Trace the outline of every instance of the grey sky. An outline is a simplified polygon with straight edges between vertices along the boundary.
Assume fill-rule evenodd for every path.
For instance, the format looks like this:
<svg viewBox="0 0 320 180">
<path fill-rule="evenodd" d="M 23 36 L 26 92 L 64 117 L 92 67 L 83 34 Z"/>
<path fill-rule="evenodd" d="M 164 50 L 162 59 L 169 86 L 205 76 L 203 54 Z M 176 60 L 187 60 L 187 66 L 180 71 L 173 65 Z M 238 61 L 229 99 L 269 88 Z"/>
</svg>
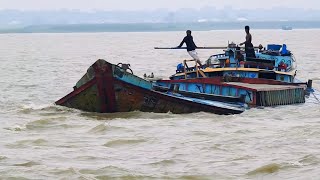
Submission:
<svg viewBox="0 0 320 180">
<path fill-rule="evenodd" d="M 0 9 L 10 9 L 33 10 L 63 9 L 72 9 L 91 10 L 95 9 L 108 10 L 146 10 L 151 9 L 166 8 L 172 10 L 183 8 L 200 8 L 206 6 L 212 6 L 218 8 L 222 8 L 226 6 L 230 5 L 235 8 L 262 8 L 267 9 L 280 6 L 285 7 L 310 9 L 308 8 L 316 9 L 320 9 L 320 0 L 0 0 Z"/>
</svg>

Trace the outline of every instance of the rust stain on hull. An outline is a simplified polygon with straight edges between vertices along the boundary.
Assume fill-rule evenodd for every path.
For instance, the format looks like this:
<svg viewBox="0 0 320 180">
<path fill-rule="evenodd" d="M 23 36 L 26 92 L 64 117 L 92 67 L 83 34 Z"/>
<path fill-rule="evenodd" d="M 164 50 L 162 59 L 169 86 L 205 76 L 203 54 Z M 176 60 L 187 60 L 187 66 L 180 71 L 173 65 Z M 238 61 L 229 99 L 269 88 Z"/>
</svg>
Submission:
<svg viewBox="0 0 320 180">
<path fill-rule="evenodd" d="M 173 113 L 190 113 L 204 111 L 219 114 L 237 114 L 242 113 L 245 109 L 230 108 L 195 102 L 189 99 L 185 99 L 168 95 L 168 94 L 163 93 L 137 85 L 126 82 L 118 77 L 114 75 L 116 68 L 118 75 L 126 74 L 128 72 L 123 72 L 119 73 L 119 67 L 111 64 L 103 60 L 99 60 L 92 65 L 94 72 L 94 76 L 87 78 L 89 76 L 84 76 L 87 82 L 76 83 L 81 85 L 80 87 L 76 87 L 73 92 L 56 102 L 57 105 L 93 112 L 109 113 L 116 112 L 127 112 L 137 110 L 148 112 L 165 113 L 169 111 Z M 139 84 L 147 83 L 151 83 L 132 75 L 129 78 L 136 78 Z"/>
</svg>

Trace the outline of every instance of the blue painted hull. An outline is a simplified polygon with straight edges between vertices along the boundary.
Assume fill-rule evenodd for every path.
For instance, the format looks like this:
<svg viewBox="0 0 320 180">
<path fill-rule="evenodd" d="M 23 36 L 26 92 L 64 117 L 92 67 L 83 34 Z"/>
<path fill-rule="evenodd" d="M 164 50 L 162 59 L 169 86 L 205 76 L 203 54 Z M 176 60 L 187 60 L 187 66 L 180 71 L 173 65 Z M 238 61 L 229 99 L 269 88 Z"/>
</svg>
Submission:
<svg viewBox="0 0 320 180">
<path fill-rule="evenodd" d="M 242 113 L 245 109 L 243 104 L 224 103 L 201 98 L 190 97 L 175 93 L 158 91 L 154 90 L 154 86 L 151 82 L 138 77 L 130 73 L 118 66 L 109 63 L 103 60 L 99 60 L 91 66 L 83 77 L 79 81 L 74 88 L 74 91 L 56 102 L 56 104 L 86 111 L 106 113 L 136 111 L 163 113 L 171 112 L 174 113 L 187 113 L 200 112 L 200 111 L 226 115 L 231 114 L 237 114 Z"/>
</svg>

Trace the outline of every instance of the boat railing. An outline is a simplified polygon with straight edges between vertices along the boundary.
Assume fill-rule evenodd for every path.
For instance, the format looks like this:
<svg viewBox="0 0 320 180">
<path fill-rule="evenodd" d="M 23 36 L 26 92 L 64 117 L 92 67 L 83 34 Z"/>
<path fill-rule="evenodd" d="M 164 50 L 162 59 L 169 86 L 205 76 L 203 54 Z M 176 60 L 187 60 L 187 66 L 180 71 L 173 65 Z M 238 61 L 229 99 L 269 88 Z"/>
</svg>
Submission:
<svg viewBox="0 0 320 180">
<path fill-rule="evenodd" d="M 237 67 L 235 68 L 241 67 L 237 64 L 239 63 L 228 63 L 222 62 L 224 63 L 217 63 L 207 64 L 207 67 L 212 68 L 228 68 Z"/>
<path fill-rule="evenodd" d="M 207 67 L 217 69 L 222 68 L 251 68 L 265 70 L 271 70 L 285 72 L 289 72 L 295 69 L 290 66 L 286 68 L 281 67 L 277 66 L 268 65 L 261 63 L 251 64 L 253 63 L 246 63 L 242 66 L 237 63 L 231 63 L 227 65 L 216 64 L 212 64 L 205 66 Z M 235 66 L 232 66 L 233 65 Z"/>
<path fill-rule="evenodd" d="M 206 77 L 206 76 L 203 71 L 202 71 L 200 67 L 202 65 L 197 62 L 199 61 L 192 59 L 194 60 L 185 60 L 183 61 L 184 65 L 184 71 L 185 79 L 187 79 L 187 71 L 188 67 L 187 62 L 195 62 L 195 70 L 197 77 L 198 79 L 200 74 L 202 77 Z"/>
<path fill-rule="evenodd" d="M 160 92 L 164 92 L 165 93 L 170 92 L 180 94 L 185 97 L 197 98 L 198 99 L 208 100 L 221 102 L 232 103 L 245 103 L 245 95 L 235 96 L 226 96 L 214 94 L 202 93 L 198 93 L 189 91 L 181 90 L 179 88 L 179 84 L 171 84 L 171 86 L 169 87 L 161 86 L 157 85 L 153 85 L 153 90 Z"/>
</svg>

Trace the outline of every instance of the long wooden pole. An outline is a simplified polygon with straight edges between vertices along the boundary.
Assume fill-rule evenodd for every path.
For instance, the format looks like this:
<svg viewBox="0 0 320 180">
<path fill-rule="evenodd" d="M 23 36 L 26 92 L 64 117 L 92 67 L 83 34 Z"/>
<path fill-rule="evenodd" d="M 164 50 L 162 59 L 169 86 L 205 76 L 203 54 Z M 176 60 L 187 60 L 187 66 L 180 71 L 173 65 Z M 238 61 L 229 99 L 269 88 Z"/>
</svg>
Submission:
<svg viewBox="0 0 320 180">
<path fill-rule="evenodd" d="M 154 47 L 154 49 L 188 49 L 185 47 L 180 47 L 182 48 L 176 47 Z M 198 47 L 195 49 L 225 49 L 228 47 Z"/>
<path fill-rule="evenodd" d="M 179 47 L 181 48 L 177 47 L 154 47 L 154 49 L 159 49 L 157 50 L 166 49 L 175 49 L 173 50 L 178 49 L 188 49 L 185 47 Z M 216 47 L 198 47 L 195 49 L 226 49 L 229 47 L 221 47 L 223 46 L 219 47 L 220 46 Z M 254 47 L 256 49 L 260 47 Z M 245 47 L 241 47 L 239 48 L 243 48 Z"/>
</svg>

